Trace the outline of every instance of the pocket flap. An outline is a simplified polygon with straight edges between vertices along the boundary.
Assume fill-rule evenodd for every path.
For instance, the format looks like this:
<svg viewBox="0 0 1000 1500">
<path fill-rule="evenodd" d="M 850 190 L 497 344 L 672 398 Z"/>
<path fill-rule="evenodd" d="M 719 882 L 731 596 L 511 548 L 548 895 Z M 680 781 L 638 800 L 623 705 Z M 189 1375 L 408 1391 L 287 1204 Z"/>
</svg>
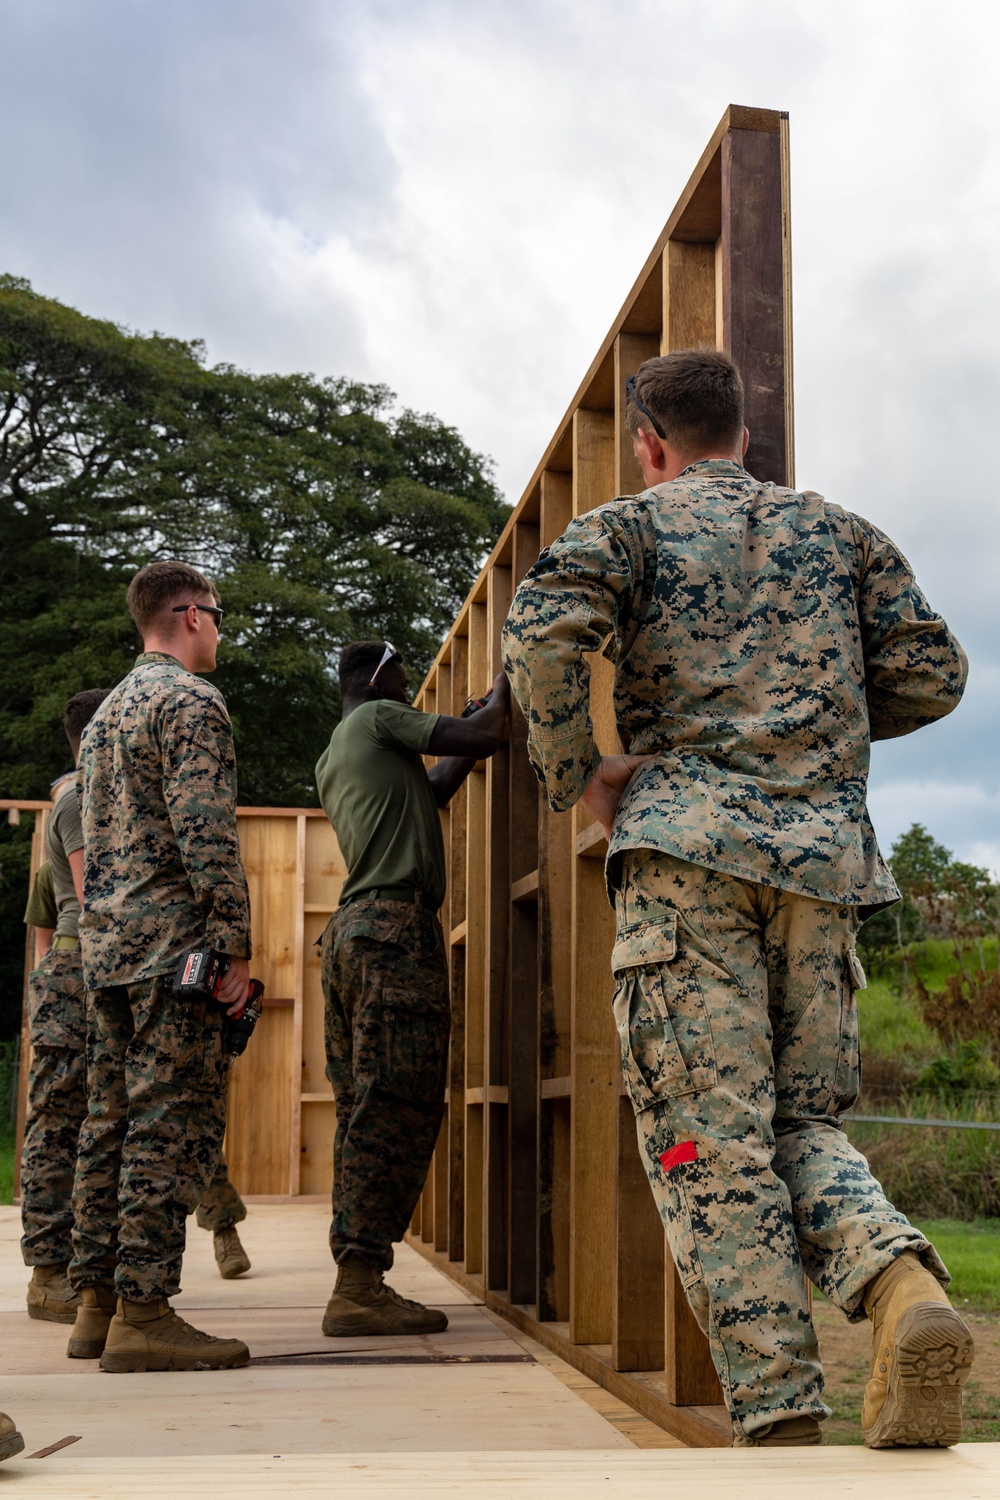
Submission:
<svg viewBox="0 0 1000 1500">
<path fill-rule="evenodd" d="M 661 918 L 629 927 L 619 937 L 614 945 L 612 957 L 612 971 L 616 974 L 625 969 L 669 962 L 677 955 L 677 912 L 670 912 Z"/>
<path fill-rule="evenodd" d="M 397 944 L 401 941 L 402 923 L 388 919 L 384 916 L 361 907 L 354 912 L 350 907 L 338 914 L 338 935 L 343 939 L 360 937 L 391 944 Z"/>
</svg>

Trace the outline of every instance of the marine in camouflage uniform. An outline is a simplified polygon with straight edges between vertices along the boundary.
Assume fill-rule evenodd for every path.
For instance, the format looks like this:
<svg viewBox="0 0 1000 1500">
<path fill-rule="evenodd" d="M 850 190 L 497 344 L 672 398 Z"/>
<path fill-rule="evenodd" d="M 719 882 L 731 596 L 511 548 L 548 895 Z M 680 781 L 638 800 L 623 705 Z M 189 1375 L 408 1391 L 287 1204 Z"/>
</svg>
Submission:
<svg viewBox="0 0 1000 1500">
<path fill-rule="evenodd" d="M 178 1289 L 187 1215 L 193 1211 L 215 1172 L 224 1134 L 227 1075 L 221 1006 L 174 996 L 171 981 L 181 954 L 202 943 L 235 956 L 249 956 L 249 905 L 236 824 L 236 768 L 229 717 L 220 691 L 165 652 L 145 652 L 91 722 L 80 753 L 85 844 L 85 910 L 80 926 L 88 997 L 88 1070 L 91 1107 L 81 1135 L 74 1201 L 76 1224 L 71 1279 L 75 1287 L 114 1284 L 120 1298 L 138 1302 L 171 1297 Z"/>
<path fill-rule="evenodd" d="M 53 805 L 46 824 L 46 859 L 36 879 L 24 919 L 48 935 L 46 950 L 28 980 L 30 1056 L 25 1129 L 20 1166 L 23 1259 L 33 1270 L 27 1294 L 28 1315 L 37 1319 L 73 1323 L 78 1302 L 65 1276 L 71 1255 L 72 1191 L 80 1127 L 87 1108 L 85 1060 L 85 1001 L 78 929 L 83 859 L 83 838 L 75 777 L 72 773 L 53 784 Z M 75 761 L 83 729 L 108 692 L 104 689 L 87 689 L 69 698 L 62 721 Z M 51 910 L 42 909 L 46 891 L 51 892 Z"/>
<path fill-rule="evenodd" d="M 79 914 L 68 857 L 83 847 L 74 780 L 71 775 L 56 788 L 55 806 L 47 825 L 47 845 L 55 845 L 61 873 L 58 888 L 53 877 L 54 920 L 50 923 L 54 936 L 48 951 L 28 978 L 29 1035 L 31 1044 L 25 1128 L 20 1167 L 22 1254 L 26 1265 L 37 1268 L 28 1291 L 28 1315 L 54 1321 L 73 1322 L 75 1315 L 73 1295 L 64 1278 L 71 1255 L 72 1190 L 80 1125 L 86 1112 L 85 1041 L 85 1002 L 77 928 Z"/>
<path fill-rule="evenodd" d="M 448 1326 L 445 1314 L 402 1298 L 383 1281 L 393 1262 L 393 1244 L 405 1234 L 424 1183 L 442 1120 L 450 1020 L 446 949 L 437 913 L 445 894 L 446 870 L 439 814 L 480 757 L 494 754 L 506 719 L 509 694 L 501 673 L 488 703 L 466 719 L 420 712 L 409 705 L 405 667 L 391 644 L 359 641 L 345 648 L 339 667 L 344 714 L 317 766 L 317 787 L 349 870 L 337 908 L 323 935 L 321 949 L 327 1067 L 337 1104 L 330 1245 L 339 1273 L 322 1325 L 328 1335 L 434 1333 Z M 427 772 L 422 755 L 447 755 Z"/>
<path fill-rule="evenodd" d="M 838 1123 L 860 1089 L 856 989 L 865 985 L 854 942 L 861 919 L 899 896 L 878 850 L 865 803 L 870 741 L 909 733 L 953 710 L 964 689 L 966 658 L 942 619 L 930 609 L 900 551 L 876 527 L 821 498 L 757 482 L 734 456 L 683 462 L 677 462 L 654 487 L 583 514 L 541 556 L 518 588 L 503 635 L 504 663 L 528 723 L 530 758 L 555 810 L 569 809 L 604 773 L 589 719 L 589 652 L 601 651 L 615 663 L 614 712 L 624 751 L 649 759 L 617 767 L 620 800 L 608 843 L 608 888 L 616 913 L 614 1014 L 642 1157 L 688 1300 L 709 1342 L 738 1442 L 819 1441 L 823 1378 L 807 1296 L 807 1277 L 852 1319 L 864 1317 L 867 1289 L 899 1256 L 913 1251 L 931 1272 L 932 1301 L 948 1274 L 927 1240 L 892 1207 Z"/>
</svg>

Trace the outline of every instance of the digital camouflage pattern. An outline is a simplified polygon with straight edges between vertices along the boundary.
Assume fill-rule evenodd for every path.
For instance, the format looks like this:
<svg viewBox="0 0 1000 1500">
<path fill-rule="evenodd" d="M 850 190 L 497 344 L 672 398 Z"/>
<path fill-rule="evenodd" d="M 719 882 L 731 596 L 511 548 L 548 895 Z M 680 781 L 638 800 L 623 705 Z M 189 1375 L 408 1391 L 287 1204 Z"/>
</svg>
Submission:
<svg viewBox="0 0 1000 1500">
<path fill-rule="evenodd" d="M 627 853 L 616 900 L 614 1011 L 626 1084 L 635 1109 L 640 1150 L 682 1284 L 711 1350 L 738 1441 L 785 1415 L 825 1417 L 822 1371 L 808 1302 L 807 1278 L 851 1318 L 864 1318 L 862 1296 L 867 1283 L 905 1250 L 916 1250 L 944 1284 L 949 1276 L 930 1245 L 889 1202 L 837 1121 L 855 1101 L 860 1082 L 856 991 L 865 981 L 855 950 L 857 911 L 733 877 L 652 850 Z"/>
<path fill-rule="evenodd" d="M 162 976 L 140 983 L 88 992 L 87 1062 L 90 1108 L 81 1130 L 73 1198 L 74 1224 L 70 1280 L 76 1291 L 87 1285 L 113 1285 L 120 1297 L 139 1302 L 174 1296 L 179 1289 L 187 1218 L 203 1196 L 219 1162 L 225 1126 L 228 1062 L 223 1043 L 223 1009 L 211 1003 L 178 998 Z"/>
<path fill-rule="evenodd" d="M 173 971 L 181 952 L 202 942 L 234 956 L 250 956 L 249 898 L 241 860 L 236 818 L 236 767 L 230 720 L 220 691 L 164 653 L 146 653 L 96 712 L 85 731 L 80 756 L 81 803 L 85 846 L 84 889 L 86 909 L 79 925 L 88 990 L 130 983 Z"/>
<path fill-rule="evenodd" d="M 879 853 L 865 804 L 870 740 L 904 735 L 950 712 L 961 698 L 968 666 L 960 646 L 923 597 L 903 556 L 879 529 L 810 492 L 800 493 L 758 482 L 733 460 L 703 460 L 674 481 L 607 504 L 573 521 L 519 584 L 503 634 L 504 665 L 528 724 L 529 753 L 554 809 L 567 809 L 579 799 L 598 761 L 589 718 L 589 667 L 582 654 L 601 650 L 615 662 L 615 710 L 624 749 L 656 756 L 633 776 L 615 820 L 610 853 L 637 846 L 657 849 L 753 881 L 852 906 L 878 907 L 899 896 Z"/>
<path fill-rule="evenodd" d="M 244 1220 L 247 1215 L 246 1206 L 230 1179 L 224 1153 L 220 1153 L 218 1164 L 205 1192 L 197 1206 L 196 1219 L 199 1228 L 213 1232 L 230 1227 Z"/>
<path fill-rule="evenodd" d="M 393 1265 L 393 1244 L 403 1238 L 424 1184 L 442 1119 L 450 1024 L 449 988 L 443 935 L 436 915 L 427 906 L 372 896 L 360 897 L 335 911 L 323 934 L 321 956 L 328 1075 L 336 1098 L 337 1121 L 330 1243 L 337 1264 L 354 1252 L 386 1271 Z"/>
<path fill-rule="evenodd" d="M 20 1169 L 22 1249 L 25 1265 L 65 1265 L 71 1257 L 72 1193 L 80 1128 L 87 1111 L 85 1001 L 80 954 L 78 950 L 51 950 L 28 978 L 29 1031 L 32 1051 L 28 1075 L 27 1109 Z"/>
</svg>

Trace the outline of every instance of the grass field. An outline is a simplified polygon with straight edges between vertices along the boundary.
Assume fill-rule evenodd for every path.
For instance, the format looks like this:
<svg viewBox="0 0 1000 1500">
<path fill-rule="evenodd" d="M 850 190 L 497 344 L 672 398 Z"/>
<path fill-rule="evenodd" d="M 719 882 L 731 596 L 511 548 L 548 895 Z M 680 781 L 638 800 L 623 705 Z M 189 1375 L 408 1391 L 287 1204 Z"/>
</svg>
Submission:
<svg viewBox="0 0 1000 1500">
<path fill-rule="evenodd" d="M 13 1138 L 0 1136 L 0 1204 L 10 1204 L 12 1200 L 14 1157 L 14 1143 Z"/>
</svg>

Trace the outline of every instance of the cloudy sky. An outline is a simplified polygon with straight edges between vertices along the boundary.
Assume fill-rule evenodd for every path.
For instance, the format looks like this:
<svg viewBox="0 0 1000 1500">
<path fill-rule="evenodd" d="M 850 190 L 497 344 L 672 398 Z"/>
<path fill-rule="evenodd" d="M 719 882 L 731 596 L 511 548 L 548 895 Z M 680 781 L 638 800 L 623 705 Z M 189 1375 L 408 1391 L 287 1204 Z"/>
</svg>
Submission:
<svg viewBox="0 0 1000 1500">
<path fill-rule="evenodd" d="M 0 0 L 0 108 L 4 129 L 0 269 L 29 278 L 38 290 L 134 328 L 207 339 L 210 358 L 260 370 L 304 370 L 389 383 L 403 404 L 439 415 L 494 461 L 507 498 L 516 501 L 727 103 L 788 109 L 791 119 L 798 479 L 890 531 L 968 649 L 973 673 L 964 705 L 944 724 L 873 751 L 872 810 L 884 846 L 917 819 L 955 852 L 1000 871 L 1000 630 L 1000 517 L 989 453 L 997 442 L 1000 251 L 1000 127 L 997 120 L 999 12 L 981 1 L 880 0 L 529 0 L 69 0 Z"/>
</svg>

